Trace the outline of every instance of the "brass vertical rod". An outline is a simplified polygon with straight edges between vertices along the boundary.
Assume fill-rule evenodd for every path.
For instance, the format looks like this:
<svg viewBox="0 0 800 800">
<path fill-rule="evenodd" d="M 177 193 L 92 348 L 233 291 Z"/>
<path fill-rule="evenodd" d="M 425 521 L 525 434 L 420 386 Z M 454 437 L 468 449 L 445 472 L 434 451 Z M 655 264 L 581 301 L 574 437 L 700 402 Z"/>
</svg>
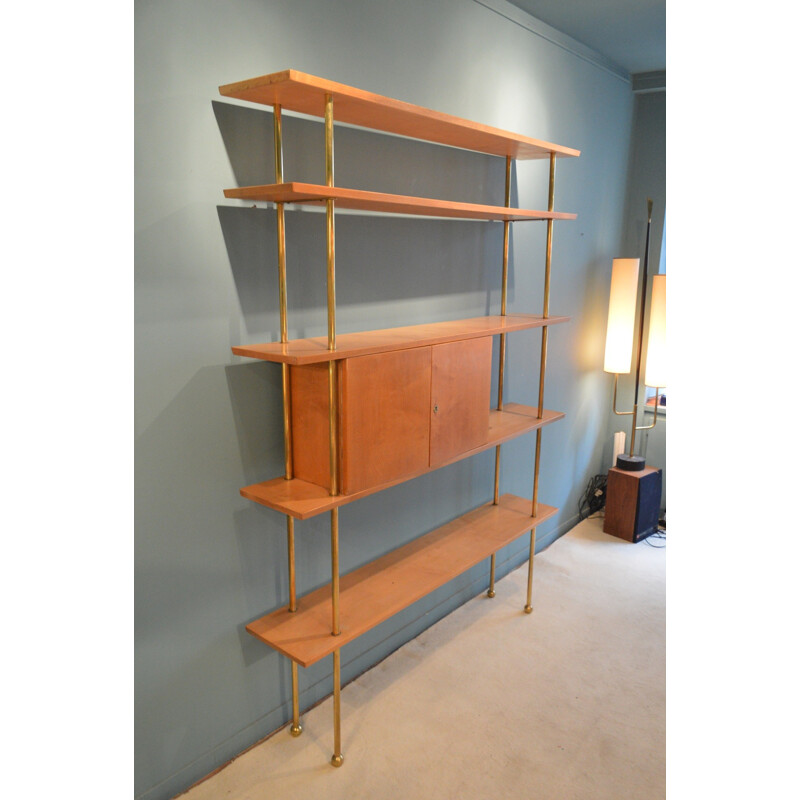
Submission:
<svg viewBox="0 0 800 800">
<path fill-rule="evenodd" d="M 284 343 L 288 341 L 287 320 L 287 291 L 286 268 L 285 237 L 285 215 L 283 203 L 276 203 L 277 217 L 278 247 L 279 289 L 280 327 L 280 340 Z"/>
<path fill-rule="evenodd" d="M 334 200 L 328 200 L 326 204 L 327 239 L 327 293 L 328 315 L 328 350 L 336 350 L 335 295 L 335 235 Z M 337 376 L 335 360 L 328 363 L 329 375 L 329 448 L 331 485 L 330 492 L 332 496 L 338 494 L 338 437 L 337 424 L 338 420 L 337 409 Z M 326 95 L 325 104 L 325 150 L 326 186 L 334 186 L 333 114 L 333 99 L 331 95 Z M 336 519 L 331 519 L 332 528 L 336 524 L 338 537 L 338 513 Z M 338 589 L 338 573 L 336 579 Z M 338 606 L 338 591 L 336 599 Z"/>
<path fill-rule="evenodd" d="M 498 402 L 497 410 L 502 410 L 503 406 L 504 374 L 504 370 L 506 350 L 506 334 L 501 332 L 500 337 L 499 364 Z"/>
<path fill-rule="evenodd" d="M 325 149 L 326 183 L 327 186 L 333 186 L 334 176 L 333 126 L 333 98 L 331 94 L 326 94 L 325 99 Z"/>
<path fill-rule="evenodd" d="M 327 294 L 328 316 L 328 350 L 336 350 L 335 299 L 335 241 L 334 218 L 334 201 L 330 198 L 326 203 L 327 241 Z M 333 99 L 331 95 L 326 95 L 325 110 L 325 149 L 326 185 L 330 187 L 334 186 L 333 116 Z"/>
<path fill-rule="evenodd" d="M 335 254 L 334 201 L 329 199 L 326 204 L 327 240 L 327 293 L 328 315 L 328 349 L 332 351 L 336 349 L 335 297 Z M 335 361 L 331 360 L 328 365 L 329 409 L 329 445 L 330 493 L 335 496 L 339 493 L 338 457 L 337 366 Z M 332 600 L 332 635 L 340 635 L 339 606 L 339 548 L 338 507 L 331 511 L 331 548 L 332 570 L 331 592 Z M 334 186 L 333 107 L 333 96 L 329 94 L 325 98 L 325 152 L 326 186 Z M 335 673 L 338 665 L 338 650 L 334 656 Z"/>
<path fill-rule="evenodd" d="M 299 736 L 302 732 L 303 728 L 300 722 L 299 707 L 299 693 L 298 664 L 292 660 L 291 664 L 292 668 L 292 723 L 290 727 L 290 734 L 295 737 Z"/>
<path fill-rule="evenodd" d="M 489 586 L 487 592 L 487 597 L 492 598 L 496 596 L 495 587 L 495 577 L 496 555 L 493 553 L 490 558 L 490 573 Z"/>
<path fill-rule="evenodd" d="M 546 260 L 545 283 L 543 305 L 544 306 L 543 315 L 545 317 L 549 316 L 550 271 L 551 258 L 552 252 L 553 220 L 548 218 L 547 223 Z M 550 155 L 550 171 L 548 201 L 548 212 L 554 212 L 554 198 L 555 176 L 556 161 L 554 152 Z"/>
<path fill-rule="evenodd" d="M 336 323 L 335 316 L 336 310 L 335 287 L 335 254 L 334 201 L 330 199 L 326 201 L 327 231 L 327 295 L 328 317 L 328 350 L 336 350 Z"/>
<path fill-rule="evenodd" d="M 332 635 L 336 636 L 341 633 L 340 624 L 340 619 L 339 598 L 340 594 L 339 579 L 339 525 L 338 508 L 333 508 L 331 512 L 331 556 L 332 578 L 331 588 L 332 594 Z"/>
<path fill-rule="evenodd" d="M 640 313 L 634 389 L 633 415 L 629 455 L 634 457 L 637 425 L 638 398 L 642 359 L 645 313 L 647 280 L 648 272 L 650 234 L 653 202 L 649 197 L 647 201 L 648 215 L 646 233 L 645 252 L 640 303 Z"/>
<path fill-rule="evenodd" d="M 277 203 L 278 247 L 280 324 L 281 336 L 281 342 L 286 342 L 288 338 L 287 333 L 287 296 L 285 242 L 285 224 L 284 203 Z M 280 105 L 274 105 L 274 156 L 275 182 L 279 184 L 283 182 L 282 118 Z"/>
<path fill-rule="evenodd" d="M 340 648 L 333 651 L 333 700 L 334 722 L 334 752 L 331 759 L 331 764 L 336 767 L 341 766 L 344 759 L 341 749 L 341 669 Z"/>
<path fill-rule="evenodd" d="M 283 344 L 288 341 L 286 263 L 285 234 L 285 212 L 283 203 L 276 203 L 279 288 L 280 340 Z M 287 364 L 282 364 L 283 427 L 284 433 L 285 477 L 288 481 L 293 478 L 293 470 L 292 445 L 290 372 Z M 287 514 L 287 541 L 289 584 L 289 612 L 297 611 L 295 554 L 294 519 Z M 283 159 L 281 106 L 276 104 L 273 108 L 274 134 L 274 155 L 275 183 L 283 183 Z M 302 733 L 299 710 L 299 689 L 298 664 L 292 660 L 292 723 L 290 727 L 290 734 L 295 737 Z"/>
<path fill-rule="evenodd" d="M 335 235 L 334 212 L 334 201 L 330 198 L 326 201 L 327 255 L 327 301 L 328 323 L 327 333 L 328 337 L 328 350 L 336 350 L 336 304 L 335 281 Z"/>
<path fill-rule="evenodd" d="M 274 155 L 275 177 L 275 183 L 283 183 L 283 162 L 282 141 L 281 106 L 277 104 L 273 106 L 274 138 Z"/>
<path fill-rule="evenodd" d="M 547 219 L 547 226 L 544 293 L 543 298 L 543 311 L 542 316 L 546 319 L 549 315 L 549 301 L 553 228 L 553 219 Z M 538 418 L 541 419 L 543 415 L 543 401 L 547 354 L 548 332 L 548 325 L 542 327 L 538 406 Z M 532 516 L 536 518 L 538 511 L 538 494 L 541 446 L 541 428 L 537 428 L 534 470 L 534 483 L 532 503 Z M 548 211 L 554 211 L 555 166 L 556 164 L 555 153 L 551 153 L 550 158 L 549 190 L 548 195 Z"/>
<path fill-rule="evenodd" d="M 500 445 L 497 445 L 495 455 L 495 475 L 494 488 L 493 505 L 499 505 L 499 483 L 500 461 L 500 454 L 501 452 Z"/>
<path fill-rule="evenodd" d="M 277 203 L 277 235 L 278 257 L 279 289 L 280 339 L 283 344 L 288 341 L 286 259 L 285 236 L 285 216 L 283 203 Z M 282 371 L 284 445 L 286 478 L 290 480 L 293 476 L 292 449 L 292 437 L 290 413 L 290 375 L 288 365 L 282 364 Z M 274 105 L 274 163 L 276 183 L 283 183 L 283 158 L 281 105 Z"/>
<path fill-rule="evenodd" d="M 339 493 L 339 468 L 338 445 L 338 387 L 337 362 L 332 360 L 328 362 L 328 385 L 329 395 L 328 399 L 329 413 L 329 454 L 330 486 L 330 493 L 333 497 Z"/>
<path fill-rule="evenodd" d="M 534 480 L 532 503 L 532 511 L 531 516 L 535 518 L 538 514 L 538 500 L 539 474 L 541 447 L 541 429 L 537 429 L 535 449 Z"/>
<path fill-rule="evenodd" d="M 289 574 L 289 611 L 294 613 L 297 609 L 296 582 L 294 520 L 291 516 L 287 515 L 288 570 Z"/>
<path fill-rule="evenodd" d="M 285 466 L 285 478 L 290 481 L 293 477 L 293 441 L 291 423 L 291 394 L 290 367 L 286 364 L 282 364 L 282 381 L 283 415 L 284 448 Z"/>
<path fill-rule="evenodd" d="M 510 220 L 504 220 L 504 231 L 502 265 L 501 306 L 501 316 L 506 316 L 507 312 L 508 262 L 510 230 Z M 506 342 L 506 334 L 501 332 L 500 340 L 499 376 L 498 387 L 498 410 L 502 410 L 503 404 L 504 374 Z M 505 196 L 505 207 L 510 207 L 511 156 L 506 156 Z"/>
<path fill-rule="evenodd" d="M 277 231 L 279 290 L 280 340 L 284 343 L 288 341 L 285 231 L 284 203 L 277 203 Z M 289 365 L 282 363 L 283 426 L 284 435 L 285 477 L 288 481 L 293 478 L 293 456 L 291 418 L 291 391 Z M 289 579 L 289 612 L 296 612 L 295 546 L 294 541 L 294 519 L 287 515 L 287 539 Z M 274 157 L 275 183 L 283 183 L 282 117 L 280 105 L 275 105 L 273 110 L 274 130 Z"/>
<path fill-rule="evenodd" d="M 540 375 L 538 399 L 537 416 L 540 420 L 543 415 L 544 391 L 544 379 L 546 367 L 548 337 L 549 330 L 547 325 L 542 328 L 541 352 L 540 359 Z"/>
<path fill-rule="evenodd" d="M 546 319 L 549 315 L 549 309 L 551 274 L 552 245 L 553 235 L 553 220 L 548 218 L 547 223 L 546 241 L 545 274 L 543 297 L 543 307 L 542 316 Z M 542 327 L 542 341 L 538 406 L 538 417 L 542 418 L 543 406 L 544 381 L 546 366 L 548 326 Z M 554 208 L 555 160 L 555 154 L 550 155 L 550 175 L 548 201 L 548 211 L 552 212 Z"/>
<path fill-rule="evenodd" d="M 532 582 L 534 559 L 536 539 L 536 528 L 534 527 L 531 531 L 530 536 L 529 559 L 527 585 L 527 601 L 523 611 L 527 614 L 532 613 Z"/>
<path fill-rule="evenodd" d="M 507 308 L 508 264 L 510 220 L 504 220 L 504 229 L 502 267 L 501 300 L 501 316 L 506 316 Z M 498 391 L 498 402 L 497 409 L 502 411 L 503 405 L 504 381 L 504 372 L 506 356 L 506 333 L 500 333 Z M 497 445 L 495 455 L 495 467 L 493 505 L 499 505 L 499 483 L 501 446 Z M 511 156 L 506 156 L 505 173 L 505 207 L 510 207 Z M 495 576 L 496 556 L 492 553 L 490 563 L 490 581 L 487 596 L 491 598 L 495 597 Z"/>
</svg>

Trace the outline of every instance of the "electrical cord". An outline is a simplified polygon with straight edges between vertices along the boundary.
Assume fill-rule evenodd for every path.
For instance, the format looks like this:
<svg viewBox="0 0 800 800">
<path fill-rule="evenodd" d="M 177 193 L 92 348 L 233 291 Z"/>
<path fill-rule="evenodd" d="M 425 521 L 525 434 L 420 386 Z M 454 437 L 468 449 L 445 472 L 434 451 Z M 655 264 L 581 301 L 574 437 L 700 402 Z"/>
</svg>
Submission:
<svg viewBox="0 0 800 800">
<path fill-rule="evenodd" d="M 666 547 L 666 510 L 664 509 L 659 515 L 657 530 L 652 536 L 647 538 L 646 540 L 650 546 L 660 549 Z M 664 544 L 653 544 L 650 540 L 651 538 L 663 540 Z"/>
<path fill-rule="evenodd" d="M 666 530 L 659 527 L 658 531 L 645 539 L 645 540 L 649 546 L 659 549 L 665 548 L 666 544 Z M 663 540 L 664 544 L 653 544 L 652 539 Z"/>
<path fill-rule="evenodd" d="M 606 497 L 607 473 L 594 476 L 590 481 L 579 505 L 579 519 L 582 520 L 587 518 L 605 507 Z"/>
</svg>

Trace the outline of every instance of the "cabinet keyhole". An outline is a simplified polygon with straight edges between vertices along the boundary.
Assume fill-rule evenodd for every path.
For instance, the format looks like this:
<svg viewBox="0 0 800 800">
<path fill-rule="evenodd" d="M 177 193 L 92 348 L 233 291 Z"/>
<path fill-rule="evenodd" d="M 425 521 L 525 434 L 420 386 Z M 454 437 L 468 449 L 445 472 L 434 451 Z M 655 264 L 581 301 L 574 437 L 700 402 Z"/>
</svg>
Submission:
<svg viewBox="0 0 800 800">
<path fill-rule="evenodd" d="M 434 414 L 437 414 L 438 412 L 438 404 L 435 404 L 433 410 Z"/>
</svg>

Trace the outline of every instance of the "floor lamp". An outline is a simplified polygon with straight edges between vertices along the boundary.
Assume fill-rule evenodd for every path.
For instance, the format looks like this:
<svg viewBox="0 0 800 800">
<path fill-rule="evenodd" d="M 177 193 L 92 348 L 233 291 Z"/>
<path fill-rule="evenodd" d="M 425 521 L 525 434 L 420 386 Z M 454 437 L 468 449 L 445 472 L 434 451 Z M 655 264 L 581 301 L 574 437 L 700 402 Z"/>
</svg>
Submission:
<svg viewBox="0 0 800 800">
<path fill-rule="evenodd" d="M 641 378 L 652 205 L 652 200 L 648 200 L 648 215 L 644 265 L 641 277 L 641 293 L 638 292 L 640 258 L 621 258 L 613 259 L 604 371 L 615 374 L 614 385 L 613 410 L 616 415 L 632 417 L 629 453 L 617 456 L 616 468 L 627 471 L 638 471 L 645 468 L 645 458 L 635 454 L 636 431 L 654 429 L 658 418 L 658 393 L 666 384 L 665 365 L 666 311 L 666 275 L 653 275 L 646 369 L 644 375 L 645 385 L 656 388 L 656 401 L 651 425 L 637 426 L 637 419 Z M 635 357 L 635 385 L 632 411 L 617 410 L 617 394 L 619 374 L 630 374 L 637 312 L 638 310 L 638 339 Z"/>
<path fill-rule="evenodd" d="M 613 409 L 615 414 L 632 417 L 629 453 L 619 454 L 607 477 L 605 512 L 603 527 L 604 532 L 632 542 L 637 542 L 657 531 L 662 490 L 662 469 L 646 466 L 644 457 L 634 454 L 636 431 L 654 428 L 658 418 L 658 390 L 666 385 L 665 360 L 666 275 L 653 275 L 646 371 L 644 375 L 645 385 L 656 387 L 656 400 L 652 425 L 637 426 L 638 399 L 641 378 L 652 203 L 648 198 L 648 217 L 644 264 L 639 292 L 639 259 L 613 259 L 612 274 L 604 370 L 615 374 Z M 630 373 L 634 346 L 634 333 L 638 311 L 638 340 L 635 353 L 635 384 L 632 410 L 620 412 L 617 408 L 617 393 L 619 373 Z"/>
</svg>

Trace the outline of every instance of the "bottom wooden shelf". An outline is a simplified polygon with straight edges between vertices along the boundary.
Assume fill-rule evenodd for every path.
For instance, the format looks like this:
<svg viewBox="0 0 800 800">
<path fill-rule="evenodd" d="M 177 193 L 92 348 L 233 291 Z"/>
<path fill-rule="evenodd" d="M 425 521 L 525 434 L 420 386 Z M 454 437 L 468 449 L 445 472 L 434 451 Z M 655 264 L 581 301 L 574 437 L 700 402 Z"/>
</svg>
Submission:
<svg viewBox="0 0 800 800">
<path fill-rule="evenodd" d="M 556 508 L 539 503 L 537 517 L 531 517 L 531 501 L 507 493 L 501 497 L 498 505 L 486 504 L 342 577 L 340 581 L 340 605 L 341 635 L 331 636 L 331 586 L 325 586 L 299 599 L 295 613 L 282 608 L 247 625 L 248 632 L 304 667 L 308 667 L 456 577 L 555 514 Z"/>
</svg>

